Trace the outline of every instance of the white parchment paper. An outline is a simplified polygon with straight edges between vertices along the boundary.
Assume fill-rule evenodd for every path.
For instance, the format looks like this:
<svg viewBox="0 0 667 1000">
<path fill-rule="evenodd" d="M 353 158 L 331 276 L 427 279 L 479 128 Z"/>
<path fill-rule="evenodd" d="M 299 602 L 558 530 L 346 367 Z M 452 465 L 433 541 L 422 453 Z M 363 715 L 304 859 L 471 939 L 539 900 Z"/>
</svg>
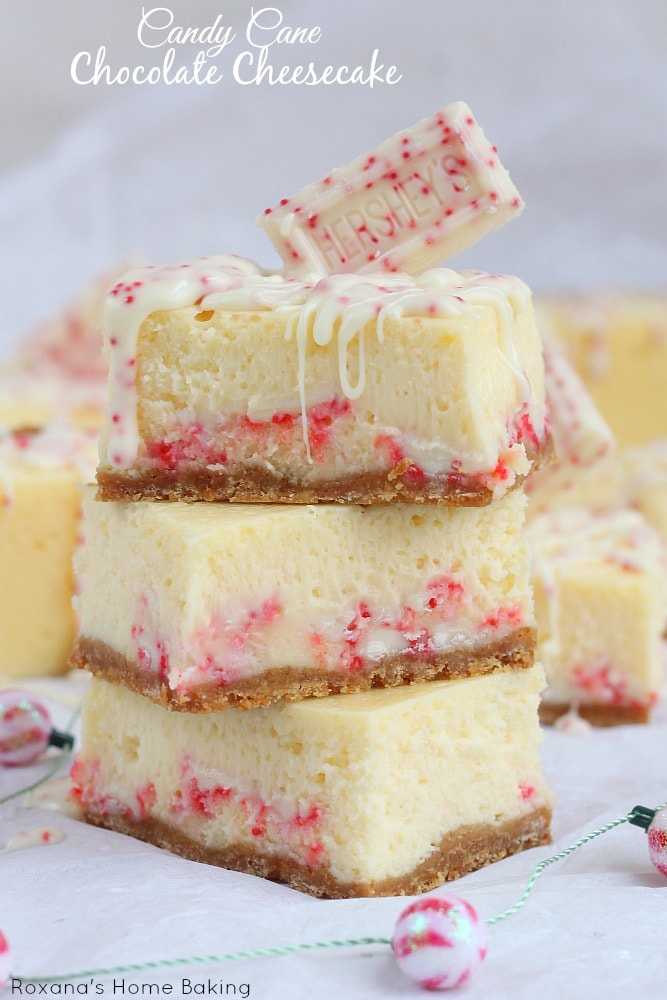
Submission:
<svg viewBox="0 0 667 1000">
<path fill-rule="evenodd" d="M 49 975 L 164 959 L 365 936 L 389 937 L 406 899 L 320 901 L 263 880 L 180 859 L 158 849 L 25 804 L 21 798 L 0 808 L 0 841 L 19 831 L 54 825 L 68 836 L 58 844 L 0 854 L 0 926 L 12 944 L 16 974 Z M 479 974 L 460 994 L 468 1000 L 621 1000 L 634 995 L 660 995 L 667 970 L 664 941 L 667 912 L 667 881 L 649 864 L 645 832 L 627 824 L 609 832 L 544 873 L 521 913 L 492 928 L 490 952 Z M 578 735 L 546 731 L 543 758 L 554 800 L 553 848 L 537 848 L 488 867 L 445 887 L 469 900 L 485 918 L 500 913 L 515 902 L 536 863 L 638 804 L 654 807 L 667 799 L 665 767 L 667 716 L 663 708 L 650 725 L 621 727 Z M 248 984 L 253 1000 L 293 1000 L 315 996 L 320 1000 L 388 998 L 424 995 L 400 975 L 386 949 L 377 947 L 322 952 L 150 973 L 117 974 L 129 996 L 130 984 L 173 983 L 175 997 L 181 994 L 183 977 L 198 983 Z M 29 684 L 47 698 L 57 724 L 64 725 L 84 686 L 82 678 Z M 28 768 L 0 771 L 0 794 L 25 785 L 46 767 L 44 763 Z M 92 977 L 112 997 L 114 978 Z"/>
</svg>

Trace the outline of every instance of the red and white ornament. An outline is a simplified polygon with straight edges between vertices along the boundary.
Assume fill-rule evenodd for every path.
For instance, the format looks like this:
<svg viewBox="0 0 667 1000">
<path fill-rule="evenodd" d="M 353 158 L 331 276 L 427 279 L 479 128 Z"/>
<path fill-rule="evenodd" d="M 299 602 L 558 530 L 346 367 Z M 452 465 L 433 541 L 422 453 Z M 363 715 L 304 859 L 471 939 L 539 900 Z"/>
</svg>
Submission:
<svg viewBox="0 0 667 1000">
<path fill-rule="evenodd" d="M 398 966 L 405 975 L 424 988 L 431 990 L 453 989 L 467 981 L 486 955 L 488 940 L 487 927 L 470 904 L 459 897 L 450 895 L 420 899 L 405 909 L 399 918 L 392 937 L 391 946 Z"/>
<path fill-rule="evenodd" d="M 37 760 L 50 745 L 71 748 L 73 744 L 73 738 L 70 734 L 60 732 L 52 727 L 49 713 L 45 706 L 37 699 L 25 692 L 15 689 L 0 690 L 0 764 L 7 766 L 18 766 L 30 764 Z"/>
<path fill-rule="evenodd" d="M 2 931 L 0 931 L 0 994 L 9 981 L 11 973 L 11 954 L 9 945 Z"/>
<path fill-rule="evenodd" d="M 667 876 L 667 806 L 657 811 L 653 817 L 647 830 L 649 856 L 652 864 L 662 875 Z"/>
</svg>

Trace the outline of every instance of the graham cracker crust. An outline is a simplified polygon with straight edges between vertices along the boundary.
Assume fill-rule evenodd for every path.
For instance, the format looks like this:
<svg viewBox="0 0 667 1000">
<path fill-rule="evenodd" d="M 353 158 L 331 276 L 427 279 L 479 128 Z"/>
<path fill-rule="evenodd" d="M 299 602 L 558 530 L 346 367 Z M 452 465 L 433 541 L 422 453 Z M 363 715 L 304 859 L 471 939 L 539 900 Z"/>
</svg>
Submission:
<svg viewBox="0 0 667 1000">
<path fill-rule="evenodd" d="M 539 708 L 539 718 L 543 724 L 552 725 L 562 716 L 571 711 L 594 726 L 601 727 L 608 727 L 627 724 L 642 724 L 650 721 L 650 707 L 634 705 L 616 705 L 601 703 L 581 703 L 575 704 L 566 702 L 554 703 L 542 701 Z"/>
<path fill-rule="evenodd" d="M 229 501 L 237 503 L 273 503 L 308 504 L 321 502 L 365 505 L 382 503 L 441 504 L 452 506 L 485 506 L 493 501 L 493 491 L 474 477 L 453 473 L 440 476 L 414 477 L 410 472 L 412 465 L 409 459 L 405 459 L 389 470 L 305 483 L 297 477 L 289 477 L 252 467 L 226 469 L 186 466 L 172 471 L 154 467 L 144 471 L 120 471 L 104 466 L 97 470 L 97 499 L 108 501 L 164 500 L 169 501 Z M 553 459 L 553 445 L 550 438 L 539 448 L 527 446 L 526 451 L 533 464 L 531 472 L 546 465 Z M 517 476 L 513 489 L 521 486 L 526 477 Z"/>
<path fill-rule="evenodd" d="M 170 710 L 193 712 L 214 712 L 233 706 L 245 709 L 266 706 L 276 701 L 299 701 L 307 698 L 364 691 L 378 687 L 394 687 L 412 683 L 488 674 L 497 670 L 526 669 L 533 665 L 536 640 L 535 629 L 523 626 L 497 640 L 423 658 L 405 653 L 385 658 L 371 665 L 366 673 L 346 671 L 325 672 L 316 668 L 306 669 L 289 667 L 267 670 L 262 675 L 235 681 L 224 686 L 214 684 L 187 692 L 173 690 L 157 673 L 149 672 L 102 641 L 84 636 L 78 638 L 70 660 L 72 666 L 86 669 L 98 677 L 142 695 Z"/>
<path fill-rule="evenodd" d="M 327 868 L 302 866 L 292 858 L 273 853 L 265 853 L 247 845 L 232 844 L 222 848 L 209 848 L 185 836 L 181 831 L 155 819 L 132 820 L 120 815 L 97 816 L 87 812 L 85 818 L 88 823 L 124 834 L 168 850 L 190 860 L 209 864 L 283 883 L 295 889 L 324 899 L 411 895 L 426 892 L 446 882 L 526 849 L 550 843 L 551 810 L 547 807 L 541 807 L 526 815 L 498 825 L 486 824 L 466 825 L 445 836 L 426 860 L 410 873 L 376 882 L 341 883 Z"/>
</svg>

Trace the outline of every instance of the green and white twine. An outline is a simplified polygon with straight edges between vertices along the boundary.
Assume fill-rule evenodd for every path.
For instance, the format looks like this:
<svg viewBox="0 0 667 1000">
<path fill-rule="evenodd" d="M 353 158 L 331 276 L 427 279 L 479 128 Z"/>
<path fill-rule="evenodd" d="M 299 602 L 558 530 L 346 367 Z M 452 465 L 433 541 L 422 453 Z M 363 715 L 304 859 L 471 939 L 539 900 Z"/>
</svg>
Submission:
<svg viewBox="0 0 667 1000">
<path fill-rule="evenodd" d="M 123 974 L 157 971 L 194 966 L 221 964 L 227 962 L 282 956 L 312 951 L 365 947 L 378 945 L 385 946 L 391 945 L 391 939 L 384 937 L 363 937 L 359 938 L 305 943 L 231 952 L 220 955 L 200 956 L 159 960 L 121 966 L 87 970 L 71 974 L 45 977 L 25 977 L 25 981 L 40 984 L 56 983 L 86 978 L 100 978 Z M 532 872 L 521 895 L 516 903 L 499 914 L 486 920 L 487 926 L 492 926 L 519 912 L 525 904 L 539 877 L 551 865 L 566 858 L 596 838 L 632 820 L 634 816 L 634 810 L 584 835 L 566 848 L 540 862 Z M 667 806 L 667 802 L 656 808 L 656 812 Z"/>
<path fill-rule="evenodd" d="M 63 975 L 40 977 L 23 977 L 19 974 L 14 975 L 25 983 L 52 984 L 87 978 L 101 978 L 122 974 L 150 972 L 263 958 L 279 957 L 291 954 L 345 948 L 391 945 L 391 939 L 384 937 L 363 937 L 359 938 L 312 942 L 231 952 L 220 955 L 215 955 L 157 960 L 140 963 L 80 971 Z M 593 840 L 617 827 L 633 820 L 635 814 L 634 810 L 584 835 L 566 848 L 540 862 L 533 870 L 520 897 L 515 904 L 493 917 L 486 919 L 485 923 L 490 927 L 516 914 L 522 909 L 541 874 L 553 864 L 566 858 Z M 71 751 L 63 746 L 50 768 L 43 776 L 31 784 L 0 799 L 0 805 L 35 790 L 56 774 Z M 70 718 L 65 728 L 66 734 L 71 731 L 80 713 L 79 707 Z M 667 807 L 666 802 L 655 808 L 656 812 Z"/>
</svg>

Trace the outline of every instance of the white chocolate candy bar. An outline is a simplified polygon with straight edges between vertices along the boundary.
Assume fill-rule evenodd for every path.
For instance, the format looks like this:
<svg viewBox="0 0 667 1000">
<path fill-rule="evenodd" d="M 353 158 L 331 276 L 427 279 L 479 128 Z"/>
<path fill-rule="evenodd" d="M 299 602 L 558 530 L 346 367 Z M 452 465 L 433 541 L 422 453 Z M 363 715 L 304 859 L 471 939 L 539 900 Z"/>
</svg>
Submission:
<svg viewBox="0 0 667 1000">
<path fill-rule="evenodd" d="M 496 147 L 490 144 L 465 103 L 459 101 L 381 144 L 373 153 L 358 158 L 268 210 L 256 221 L 266 230 L 290 274 L 385 271 L 417 274 L 455 255 L 521 212 L 523 202 L 498 157 Z"/>
</svg>

